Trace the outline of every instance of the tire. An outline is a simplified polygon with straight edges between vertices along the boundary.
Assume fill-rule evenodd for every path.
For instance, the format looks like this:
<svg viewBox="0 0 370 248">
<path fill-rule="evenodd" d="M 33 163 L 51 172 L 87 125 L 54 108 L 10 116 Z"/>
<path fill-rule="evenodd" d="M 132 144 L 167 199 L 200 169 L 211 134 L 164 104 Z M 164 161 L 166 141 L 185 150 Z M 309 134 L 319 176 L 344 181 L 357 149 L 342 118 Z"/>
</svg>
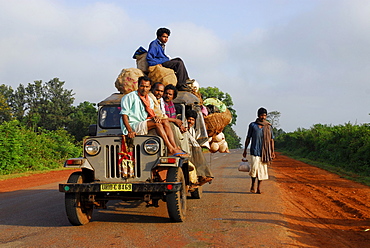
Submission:
<svg viewBox="0 0 370 248">
<path fill-rule="evenodd" d="M 67 216 L 70 223 L 75 226 L 83 225 L 89 223 L 91 219 L 93 211 L 93 205 L 87 203 L 86 195 L 79 193 L 65 193 L 65 207 Z M 81 172 L 73 172 L 70 176 L 67 182 L 70 183 L 83 183 L 83 177 Z"/>
<path fill-rule="evenodd" d="M 172 167 L 168 169 L 167 176 L 167 182 L 180 182 L 182 183 L 182 187 L 180 191 L 169 193 L 166 196 L 167 208 L 170 219 L 175 222 L 181 222 L 185 220 L 186 214 L 186 208 L 187 194 L 185 182 L 184 175 L 181 168 L 177 167 Z"/>
<path fill-rule="evenodd" d="M 199 186 L 199 187 L 194 190 L 195 191 L 190 192 L 192 198 L 195 199 L 201 199 L 203 191 L 201 186 Z"/>
</svg>

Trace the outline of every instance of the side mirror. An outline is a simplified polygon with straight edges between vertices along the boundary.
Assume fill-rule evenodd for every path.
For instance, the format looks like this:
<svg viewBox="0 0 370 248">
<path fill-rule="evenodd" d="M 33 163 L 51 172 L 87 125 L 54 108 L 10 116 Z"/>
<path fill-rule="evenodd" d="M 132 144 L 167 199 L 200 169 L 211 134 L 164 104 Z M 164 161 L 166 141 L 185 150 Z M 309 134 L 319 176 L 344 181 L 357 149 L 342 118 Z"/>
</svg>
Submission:
<svg viewBox="0 0 370 248">
<path fill-rule="evenodd" d="M 91 136 L 96 136 L 97 132 L 97 124 L 93 124 L 89 126 L 88 135 Z"/>
</svg>

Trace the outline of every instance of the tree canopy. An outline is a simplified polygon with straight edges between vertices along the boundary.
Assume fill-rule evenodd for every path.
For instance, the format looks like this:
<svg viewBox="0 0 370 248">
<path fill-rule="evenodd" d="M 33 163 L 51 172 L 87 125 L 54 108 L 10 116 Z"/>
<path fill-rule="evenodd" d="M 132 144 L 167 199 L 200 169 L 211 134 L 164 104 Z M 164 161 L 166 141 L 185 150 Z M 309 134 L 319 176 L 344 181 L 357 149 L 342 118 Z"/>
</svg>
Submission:
<svg viewBox="0 0 370 248">
<path fill-rule="evenodd" d="M 49 130 L 56 130 L 60 128 L 64 128 L 70 119 L 70 115 L 73 111 L 72 105 L 74 101 L 72 90 L 67 90 L 63 88 L 65 82 L 59 81 L 59 78 L 55 78 L 45 83 L 44 84 L 41 80 L 30 83 L 25 87 L 21 83 L 15 91 L 11 87 L 3 85 L 0 86 L 0 92 L 6 99 L 6 101 L 10 107 L 11 115 L 28 127 L 33 128 L 35 131 L 39 127 Z"/>
<path fill-rule="evenodd" d="M 91 124 L 95 124 L 97 121 L 97 113 L 96 104 L 85 101 L 85 102 L 80 103 L 77 107 L 74 107 L 74 110 L 70 117 L 71 117 L 71 119 L 66 128 L 68 132 L 74 136 L 75 136 L 76 140 L 79 141 L 83 140 L 84 137 L 88 135 L 88 128 Z"/>
</svg>

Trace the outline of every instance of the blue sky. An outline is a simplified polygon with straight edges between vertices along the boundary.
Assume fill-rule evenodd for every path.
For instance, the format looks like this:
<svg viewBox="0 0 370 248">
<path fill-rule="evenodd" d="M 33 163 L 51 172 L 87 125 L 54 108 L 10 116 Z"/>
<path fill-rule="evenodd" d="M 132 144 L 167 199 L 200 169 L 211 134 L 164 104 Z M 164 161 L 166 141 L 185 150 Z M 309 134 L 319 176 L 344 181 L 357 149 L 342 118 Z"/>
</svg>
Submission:
<svg viewBox="0 0 370 248">
<path fill-rule="evenodd" d="M 243 141 L 248 124 L 255 119 L 257 109 L 262 106 L 271 111 L 281 111 L 280 126 L 284 131 L 293 131 L 299 128 L 308 128 L 317 123 L 337 125 L 347 123 L 370 123 L 370 101 L 370 2 L 357 0 L 351 1 L 307 1 L 289 0 L 261 1 L 94 1 L 0 0 L 0 83 L 16 87 L 21 83 L 25 85 L 36 80 L 48 81 L 56 76 L 65 82 L 65 88 L 74 90 L 76 104 L 83 101 L 98 102 L 115 91 L 114 81 L 123 68 L 136 67 L 132 55 L 139 46 L 147 47 L 150 41 L 154 39 L 157 28 L 168 27 L 172 32 L 165 52 L 172 57 L 181 57 L 187 65 L 190 77 L 195 78 L 202 87 L 216 87 L 232 96 L 238 116 L 237 124 L 234 128 Z"/>
</svg>

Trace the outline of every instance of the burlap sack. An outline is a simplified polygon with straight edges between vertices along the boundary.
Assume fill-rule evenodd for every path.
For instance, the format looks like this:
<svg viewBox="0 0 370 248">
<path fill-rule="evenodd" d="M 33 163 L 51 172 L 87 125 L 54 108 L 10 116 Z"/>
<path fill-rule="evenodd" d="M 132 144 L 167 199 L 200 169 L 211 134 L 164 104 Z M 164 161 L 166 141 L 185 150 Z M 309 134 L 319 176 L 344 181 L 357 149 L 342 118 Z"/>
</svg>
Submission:
<svg viewBox="0 0 370 248">
<path fill-rule="evenodd" d="M 148 75 L 151 79 L 153 83 L 158 82 L 160 82 L 164 84 L 164 86 L 171 84 L 175 86 L 177 85 L 177 79 L 175 74 L 173 70 L 168 68 L 163 67 L 163 66 L 156 65 L 154 66 L 149 66 L 149 75 Z"/>
<path fill-rule="evenodd" d="M 146 57 L 147 55 L 147 53 L 144 53 L 140 55 L 136 55 L 136 60 L 137 68 L 139 69 L 143 72 L 147 74 L 149 72 L 149 68 Z"/>
<path fill-rule="evenodd" d="M 138 89 L 138 78 L 145 75 L 143 73 L 140 69 L 134 68 L 129 68 L 127 69 L 123 69 L 116 80 L 115 85 L 117 89 L 120 93 L 125 94 L 129 93 Z"/>
</svg>

